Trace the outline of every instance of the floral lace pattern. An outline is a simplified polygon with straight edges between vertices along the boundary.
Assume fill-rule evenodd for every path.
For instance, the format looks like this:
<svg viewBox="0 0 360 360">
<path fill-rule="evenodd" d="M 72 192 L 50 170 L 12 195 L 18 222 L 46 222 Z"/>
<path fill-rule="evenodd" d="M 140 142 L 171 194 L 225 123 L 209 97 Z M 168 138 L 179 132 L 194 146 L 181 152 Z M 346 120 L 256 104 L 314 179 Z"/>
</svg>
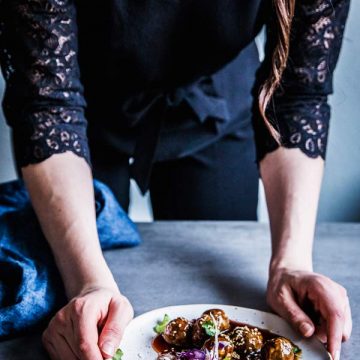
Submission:
<svg viewBox="0 0 360 360">
<path fill-rule="evenodd" d="M 294 101 L 290 109 L 286 108 L 283 109 L 276 115 L 282 119 L 279 123 L 279 127 L 283 140 L 283 145 L 288 148 L 298 148 L 309 157 L 315 158 L 319 156 L 325 158 L 329 128 L 330 108 L 325 98 L 321 99 L 314 99 Z"/>
<path fill-rule="evenodd" d="M 19 0 L 6 7 L 2 22 L 2 35 L 4 42 L 1 59 L 3 63 L 4 75 L 7 82 L 7 89 L 4 105 L 4 110 L 10 124 L 17 124 L 23 115 L 19 103 L 26 109 L 26 123 L 18 130 L 23 141 L 23 148 L 17 151 L 20 155 L 18 160 L 21 166 L 41 161 L 56 153 L 71 151 L 83 157 L 89 161 L 89 154 L 86 136 L 86 122 L 84 118 L 83 109 L 85 103 L 82 93 L 82 87 L 79 80 L 79 71 L 77 61 L 76 18 L 75 10 L 72 0 Z M 20 46 L 22 50 L 21 57 L 14 53 Z"/>
<path fill-rule="evenodd" d="M 268 116 L 279 129 L 282 139 L 282 146 L 289 148 L 300 148 L 308 157 L 316 157 L 320 156 L 325 159 L 330 116 L 330 109 L 327 103 L 327 95 L 332 94 L 332 77 L 340 52 L 345 25 L 349 9 L 350 0 L 304 0 L 297 3 L 291 38 L 289 60 L 283 76 L 281 87 L 277 90 L 272 103 L 268 110 Z M 258 149 L 258 159 L 260 160 L 269 152 L 275 150 L 278 146 L 265 129 L 258 111 L 255 111 L 255 125 Z M 269 64 L 264 64 L 260 77 L 265 75 L 265 69 L 268 69 Z M 267 34 L 273 37 L 274 30 L 270 28 Z M 269 62 L 269 52 L 265 62 Z M 272 51 L 270 46 L 267 51 Z"/>
<path fill-rule="evenodd" d="M 37 111 L 32 115 L 32 119 L 35 124 L 30 140 L 32 144 L 31 149 L 33 151 L 23 154 L 23 164 L 35 163 L 43 160 L 56 153 L 62 153 L 67 151 L 71 151 L 76 154 L 85 158 L 89 159 L 87 140 L 85 132 L 86 124 L 82 115 L 80 118 L 77 110 L 66 109 L 62 107 L 48 108 L 44 111 Z"/>
<path fill-rule="evenodd" d="M 288 70 L 284 75 L 284 82 L 288 81 L 293 87 L 295 81 L 301 88 L 301 85 L 315 87 L 312 91 L 318 89 L 322 90 L 323 86 L 330 87 L 333 73 L 340 50 L 347 15 L 349 7 L 349 1 L 316 0 L 298 2 L 292 35 L 292 44 L 289 57 L 290 58 Z"/>
</svg>

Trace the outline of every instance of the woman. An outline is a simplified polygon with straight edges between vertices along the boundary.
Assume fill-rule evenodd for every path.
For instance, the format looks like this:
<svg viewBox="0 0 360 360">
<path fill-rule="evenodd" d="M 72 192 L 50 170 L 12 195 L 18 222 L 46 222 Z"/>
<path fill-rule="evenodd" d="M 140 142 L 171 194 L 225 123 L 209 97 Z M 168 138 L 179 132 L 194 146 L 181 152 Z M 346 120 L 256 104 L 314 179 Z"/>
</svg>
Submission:
<svg viewBox="0 0 360 360">
<path fill-rule="evenodd" d="M 325 154 L 329 115 L 327 97 L 332 91 L 332 77 L 339 53 L 350 0 L 259 0 L 248 2 L 235 0 L 193 1 L 141 1 L 111 0 L 101 4 L 80 0 L 1 0 L 2 30 L 2 66 L 7 85 L 4 103 L 6 117 L 13 130 L 16 156 L 44 232 L 51 246 L 70 301 L 51 321 L 43 337 L 44 344 L 53 359 L 99 359 L 112 356 L 133 313 L 130 303 L 120 292 L 102 256 L 96 231 L 89 154 L 84 115 L 85 102 L 79 72 L 80 68 L 88 105 L 86 116 L 89 121 L 89 141 L 92 147 L 94 173 L 110 185 L 126 209 L 128 202 L 129 176 L 135 178 L 143 192 L 150 187 L 156 218 L 254 218 L 256 199 L 256 172 L 250 165 L 252 157 L 249 99 L 252 82 L 251 72 L 258 66 L 253 41 L 263 24 L 268 29 L 265 59 L 258 71 L 252 93 L 254 97 L 253 118 L 259 166 L 266 192 L 272 231 L 272 249 L 267 296 L 270 306 L 287 320 L 305 337 L 315 333 L 325 342 L 334 358 L 339 359 L 342 340 L 346 340 L 351 334 L 351 314 L 346 292 L 341 286 L 312 270 L 312 243 Z M 322 322 L 316 325 L 303 308 L 309 302 L 321 316 Z"/>
</svg>

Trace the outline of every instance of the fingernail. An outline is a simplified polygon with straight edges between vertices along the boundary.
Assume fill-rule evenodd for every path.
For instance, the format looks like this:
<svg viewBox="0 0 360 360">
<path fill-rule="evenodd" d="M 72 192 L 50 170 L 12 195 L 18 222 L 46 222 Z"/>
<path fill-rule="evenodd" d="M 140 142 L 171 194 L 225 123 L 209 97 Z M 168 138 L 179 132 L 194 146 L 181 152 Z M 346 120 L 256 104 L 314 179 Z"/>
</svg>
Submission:
<svg viewBox="0 0 360 360">
<path fill-rule="evenodd" d="M 340 352 L 338 349 L 335 354 L 335 360 L 340 360 Z"/>
<path fill-rule="evenodd" d="M 312 327 L 310 324 L 305 322 L 306 323 L 302 323 L 299 328 L 300 332 L 305 336 L 309 336 L 310 335 L 313 328 Z"/>
<path fill-rule="evenodd" d="M 101 348 L 103 352 L 107 354 L 108 355 L 113 356 L 115 352 L 115 346 L 110 342 L 107 341 L 103 343 Z"/>
</svg>

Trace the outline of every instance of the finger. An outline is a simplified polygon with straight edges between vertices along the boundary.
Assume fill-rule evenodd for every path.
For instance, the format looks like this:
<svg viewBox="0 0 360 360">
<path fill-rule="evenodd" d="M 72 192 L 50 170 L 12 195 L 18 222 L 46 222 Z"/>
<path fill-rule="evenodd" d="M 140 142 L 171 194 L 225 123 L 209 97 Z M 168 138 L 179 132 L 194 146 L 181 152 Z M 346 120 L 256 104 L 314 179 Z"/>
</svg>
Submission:
<svg viewBox="0 0 360 360">
<path fill-rule="evenodd" d="M 346 300 L 345 311 L 345 323 L 343 333 L 343 341 L 347 341 L 350 338 L 352 330 L 352 319 L 351 308 L 348 296 Z"/>
<path fill-rule="evenodd" d="M 344 321 L 342 317 L 337 314 L 333 314 L 330 318 L 327 323 L 327 330 L 328 336 L 327 334 L 328 342 L 328 350 L 335 360 L 339 360 L 340 358 L 340 354 L 342 338 L 344 325 Z"/>
<path fill-rule="evenodd" d="M 327 327 L 326 320 L 325 322 L 322 318 L 321 321 L 319 325 L 317 327 L 316 325 L 316 330 L 315 334 L 317 338 L 318 338 L 321 343 L 326 344 L 327 342 Z"/>
<path fill-rule="evenodd" d="M 83 299 L 76 299 L 74 302 L 74 311 L 71 318 L 73 325 L 72 341 L 70 338 L 69 342 L 74 341 L 76 349 L 76 353 L 81 360 L 103 360 L 98 344 L 98 332 L 97 325 L 99 318 L 98 311 L 97 309 L 86 304 Z"/>
<path fill-rule="evenodd" d="M 42 343 L 45 349 L 49 355 L 51 359 L 52 360 L 57 360 L 58 358 L 55 348 L 51 341 L 51 337 L 49 335 L 49 331 L 50 330 L 46 329 L 42 336 Z"/>
<path fill-rule="evenodd" d="M 112 300 L 109 305 L 108 316 L 100 335 L 99 344 L 104 357 L 112 357 L 119 346 L 122 337 L 125 329 L 128 324 L 131 320 L 133 316 L 133 311 L 131 306 L 127 299 L 125 298 L 119 300 Z"/>
<path fill-rule="evenodd" d="M 71 360 L 78 360 L 78 358 L 71 349 L 70 347 L 63 336 L 59 335 L 55 335 L 51 340 L 52 341 L 44 341 L 44 345 L 46 349 L 49 353 L 51 357 L 52 360 L 60 360 L 64 359 Z"/>
<path fill-rule="evenodd" d="M 315 327 L 312 321 L 309 317 L 300 307 L 295 301 L 293 292 L 289 289 L 285 288 L 280 295 L 280 298 L 274 310 L 278 312 L 282 317 L 289 321 L 290 324 L 305 337 L 309 337 L 313 335 L 315 331 Z"/>
<path fill-rule="evenodd" d="M 69 324 L 66 330 L 62 333 L 73 352 L 80 358 L 81 357 L 81 353 L 79 347 L 79 337 L 77 334 L 74 323 L 73 319 L 69 318 Z"/>
<path fill-rule="evenodd" d="M 55 348 L 51 345 L 49 344 L 45 345 L 44 343 L 44 346 L 51 360 L 60 360 L 57 354 Z"/>
<path fill-rule="evenodd" d="M 53 334 L 62 336 L 65 340 L 71 349 L 74 354 L 77 354 L 75 343 L 72 320 L 69 312 L 63 309 L 57 313 L 51 320 L 48 327 L 49 331 L 47 332 Z"/>
<path fill-rule="evenodd" d="M 335 360 L 339 360 L 340 358 L 341 345 L 343 336 L 343 332 L 345 327 L 345 318 L 346 310 L 348 302 L 346 292 L 346 290 L 338 286 L 337 286 L 331 291 L 326 291 L 323 289 L 319 306 L 320 313 L 327 324 L 327 348 L 329 352 Z"/>
<path fill-rule="evenodd" d="M 66 340 L 63 336 L 59 336 L 57 340 L 56 339 L 55 348 L 57 349 L 61 359 L 78 360 L 78 358 L 72 350 L 70 346 Z"/>
</svg>

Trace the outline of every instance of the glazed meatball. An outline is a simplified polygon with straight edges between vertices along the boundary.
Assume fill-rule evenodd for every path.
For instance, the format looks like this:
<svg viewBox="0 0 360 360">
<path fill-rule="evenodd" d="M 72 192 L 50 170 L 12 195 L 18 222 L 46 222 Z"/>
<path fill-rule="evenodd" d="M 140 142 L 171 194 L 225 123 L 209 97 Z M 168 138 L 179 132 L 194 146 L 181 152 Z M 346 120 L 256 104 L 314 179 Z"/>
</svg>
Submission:
<svg viewBox="0 0 360 360">
<path fill-rule="evenodd" d="M 234 344 L 235 352 L 240 355 L 260 351 L 263 345 L 263 336 L 261 332 L 256 328 L 250 328 L 247 326 L 238 326 L 229 334 L 230 338 Z"/>
<path fill-rule="evenodd" d="M 210 318 L 211 320 L 211 315 L 214 317 L 218 324 L 219 328 L 219 329 L 221 332 L 229 329 L 230 327 L 230 322 L 228 317 L 224 311 L 220 309 L 211 309 L 204 312 L 203 315 L 208 315 Z"/>
<path fill-rule="evenodd" d="M 186 346 L 189 342 L 190 336 L 191 338 L 192 323 L 184 318 L 180 317 L 173 320 L 168 323 L 162 336 L 167 343 L 172 345 L 179 346 Z"/>
<path fill-rule="evenodd" d="M 218 356 L 219 360 L 222 360 L 228 358 L 232 358 L 232 355 L 234 351 L 234 347 L 232 342 L 230 338 L 226 335 L 223 334 L 218 336 Z M 215 346 L 215 341 L 214 337 L 213 337 L 205 341 L 203 346 L 203 350 L 208 354 L 214 354 Z"/>
<path fill-rule="evenodd" d="M 198 319 L 197 319 L 194 324 L 192 334 L 192 343 L 196 346 L 197 346 L 201 347 L 205 341 L 208 336 L 207 335 L 203 327 L 202 326 L 206 321 L 207 320 L 202 317 Z"/>
<path fill-rule="evenodd" d="M 229 319 L 223 310 L 216 309 L 212 309 L 207 311 L 203 313 L 201 317 L 195 321 L 193 328 L 192 336 L 192 340 L 193 344 L 197 346 L 201 346 L 209 336 L 207 335 L 205 330 L 203 327 L 204 323 L 209 322 L 213 322 L 212 315 L 217 322 L 220 332 L 230 329 L 230 323 Z"/>
<path fill-rule="evenodd" d="M 282 337 L 277 338 L 266 341 L 262 349 L 262 355 L 265 360 L 294 360 L 298 358 L 295 354 L 295 348 L 293 344 L 287 339 Z"/>
</svg>

